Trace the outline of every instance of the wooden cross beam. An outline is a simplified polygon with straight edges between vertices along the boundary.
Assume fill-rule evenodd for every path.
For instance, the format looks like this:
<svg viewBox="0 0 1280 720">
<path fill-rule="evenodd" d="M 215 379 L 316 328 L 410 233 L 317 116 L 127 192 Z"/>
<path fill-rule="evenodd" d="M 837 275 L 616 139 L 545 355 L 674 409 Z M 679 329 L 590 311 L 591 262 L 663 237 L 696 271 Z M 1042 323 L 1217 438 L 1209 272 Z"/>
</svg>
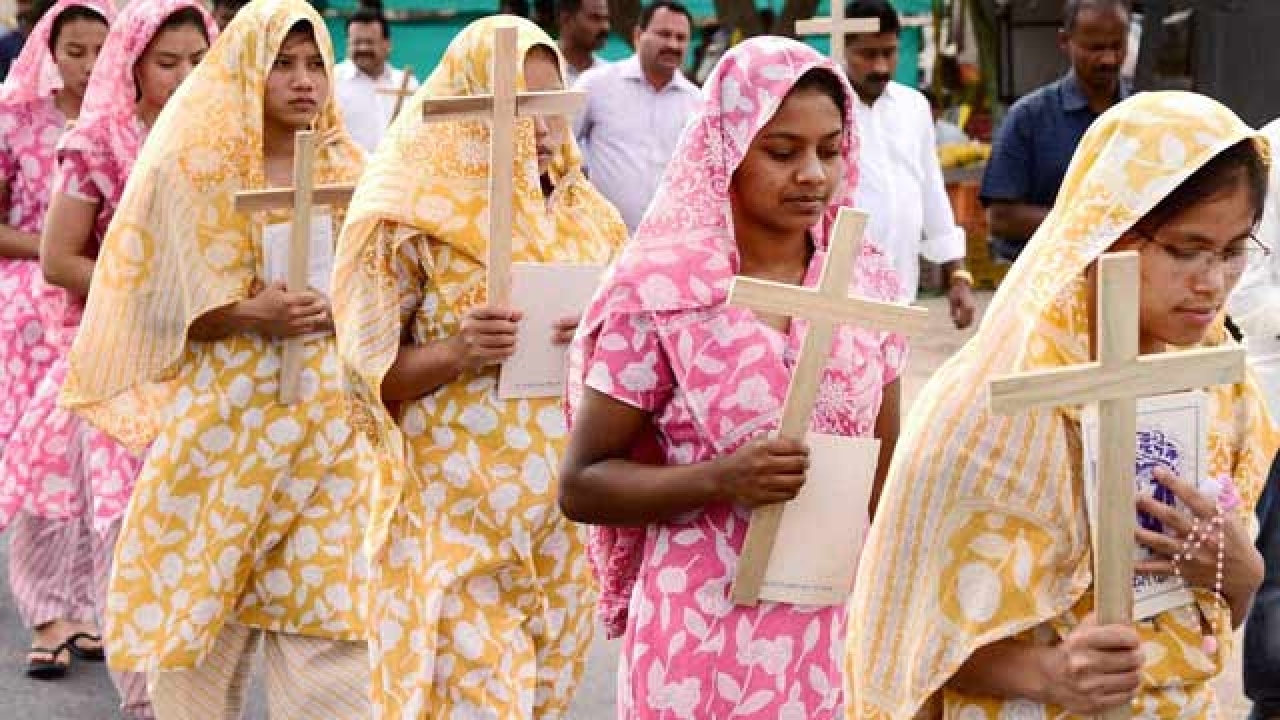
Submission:
<svg viewBox="0 0 1280 720">
<path fill-rule="evenodd" d="M 1137 252 L 1106 254 L 1099 259 L 1096 319 L 1097 360 L 1091 363 L 994 379 L 989 386 L 991 408 L 995 414 L 1012 415 L 1030 410 L 1099 403 L 1097 529 L 1093 535 L 1095 605 L 1099 625 L 1132 623 L 1134 599 L 1133 591 L 1136 518 L 1135 491 L 1137 404 L 1139 398 L 1243 381 L 1245 373 L 1245 351 L 1238 347 L 1205 348 L 1148 355 L 1139 355 L 1140 260 Z M 1132 712 L 1127 705 L 1101 715 L 1106 720 L 1128 720 Z"/>
<path fill-rule="evenodd" d="M 845 19 L 844 0 L 830 0 L 830 17 L 796 21 L 795 32 L 799 36 L 828 34 L 830 39 L 830 58 L 841 68 L 845 68 L 845 39 L 847 34 L 872 34 L 880 32 L 880 21 L 875 18 L 865 18 Z"/>
<path fill-rule="evenodd" d="M 293 210 L 290 230 L 289 259 L 286 285 L 290 292 L 305 290 L 308 286 L 311 243 L 311 214 L 313 205 L 346 205 L 354 192 L 354 185 L 339 185 L 313 186 L 315 147 L 315 133 L 309 130 L 298 132 L 295 136 L 293 187 L 235 193 L 234 208 L 239 213 L 253 213 L 289 207 Z M 297 335 L 284 341 L 279 389 L 279 402 L 288 405 L 297 401 L 305 338 Z"/>
<path fill-rule="evenodd" d="M 412 96 L 415 93 L 409 90 L 410 83 L 413 78 L 413 67 L 407 64 L 403 70 L 402 80 L 398 89 L 380 88 L 376 92 L 380 95 L 396 96 L 396 102 L 391 117 L 392 121 L 396 118 L 401 110 L 406 99 Z"/>
<path fill-rule="evenodd" d="M 836 221 L 818 286 L 813 289 L 743 277 L 735 277 L 730 287 L 728 304 L 748 308 L 756 312 L 807 319 L 809 324 L 789 385 L 778 436 L 802 441 L 808 432 L 821 381 L 831 350 L 835 327 L 842 323 L 916 336 L 926 329 L 927 313 L 925 309 L 848 297 L 855 261 L 861 252 L 867 213 L 842 207 Z M 756 605 L 785 505 L 780 503 L 756 508 L 752 514 L 731 593 L 732 601 L 740 605 Z"/>
<path fill-rule="evenodd" d="M 516 92 L 517 79 L 523 72 L 517 53 L 517 29 L 513 27 L 495 28 L 495 45 L 491 95 L 430 98 L 424 101 L 424 114 L 427 121 L 447 121 L 475 117 L 489 117 L 491 126 L 489 182 L 489 241 L 487 255 L 487 299 L 492 306 L 509 304 L 511 289 L 512 207 L 514 188 L 515 124 L 517 117 L 556 115 L 573 115 L 585 105 L 586 95 L 582 91 Z"/>
</svg>

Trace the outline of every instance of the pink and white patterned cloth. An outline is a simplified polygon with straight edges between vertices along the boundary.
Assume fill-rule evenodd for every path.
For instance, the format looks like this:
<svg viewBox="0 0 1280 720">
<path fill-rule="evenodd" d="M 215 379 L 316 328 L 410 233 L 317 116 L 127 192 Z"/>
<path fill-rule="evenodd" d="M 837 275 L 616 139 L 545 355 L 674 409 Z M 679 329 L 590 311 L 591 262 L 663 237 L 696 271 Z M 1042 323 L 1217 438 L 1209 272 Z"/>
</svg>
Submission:
<svg viewBox="0 0 1280 720">
<path fill-rule="evenodd" d="M 649 211 L 585 315 L 570 354 L 570 415 L 587 387 L 649 412 L 657 435 L 633 450 L 636 459 L 690 465 L 722 456 L 775 429 L 806 323 L 796 321 L 786 335 L 758 321 L 750 311 L 725 305 L 729 284 L 740 263 L 731 225 L 729 182 L 757 133 L 765 126 L 800 77 L 814 68 L 835 74 L 844 86 L 846 125 L 843 153 L 846 183 L 836 191 L 823 221 L 810 230 L 817 249 L 804 283 L 816 285 L 838 207 L 851 205 L 857 174 L 851 88 L 830 61 L 802 44 L 781 37 L 751 38 L 725 54 L 706 84 L 704 105 L 686 130 Z M 844 607 L 808 607 L 765 602 L 756 607 L 734 607 L 728 596 L 750 513 L 742 506 L 715 505 L 642 528 L 594 527 L 590 555 L 601 586 L 601 617 L 610 635 L 624 634 L 619 681 L 619 718 L 776 718 L 809 720 L 842 717 L 841 667 Z M 838 330 L 820 390 L 812 429 L 847 436 L 872 436 L 885 387 L 900 375 L 907 349 L 901 336 L 843 327 Z M 867 242 L 858 261 L 851 289 L 862 296 L 891 301 L 897 296 L 898 280 L 882 252 Z"/>
<path fill-rule="evenodd" d="M 55 169 L 55 148 L 64 131 L 67 121 L 54 102 L 62 83 L 49 44 L 53 23 L 67 8 L 77 6 L 95 10 L 109 20 L 115 13 L 109 2 L 90 0 L 59 0 L 35 26 L 0 90 L 0 179 L 7 193 L 7 205 L 0 204 L 0 221 L 21 232 L 40 234 L 46 213 Z M 41 310 L 59 299 L 59 291 L 45 284 L 36 258 L 4 258 L 0 258 L 0 336 L 6 339 L 0 346 L 0 453 L 6 447 L 39 382 L 56 355 L 47 338 Z"/>
<path fill-rule="evenodd" d="M 68 370 L 67 357 L 83 312 L 83 301 L 58 288 L 53 297 L 39 308 L 55 358 L 40 381 L 0 462 L 0 529 L 20 510 L 43 518 L 60 519 L 91 511 L 94 529 L 102 533 L 124 514 L 142 459 L 58 404 L 57 399 Z M 62 193 L 98 205 L 90 248 L 96 254 L 122 195 L 130 171 L 147 133 L 137 114 L 133 68 L 166 18 L 183 8 L 199 9 L 210 41 L 217 37 L 217 24 L 197 0 L 150 0 L 130 3 L 114 22 L 95 65 L 76 125 L 63 136 L 57 148 L 57 168 L 51 193 Z M 87 485 L 75 481 L 75 473 L 87 473 L 90 498 L 80 497 L 76 490 Z"/>
</svg>

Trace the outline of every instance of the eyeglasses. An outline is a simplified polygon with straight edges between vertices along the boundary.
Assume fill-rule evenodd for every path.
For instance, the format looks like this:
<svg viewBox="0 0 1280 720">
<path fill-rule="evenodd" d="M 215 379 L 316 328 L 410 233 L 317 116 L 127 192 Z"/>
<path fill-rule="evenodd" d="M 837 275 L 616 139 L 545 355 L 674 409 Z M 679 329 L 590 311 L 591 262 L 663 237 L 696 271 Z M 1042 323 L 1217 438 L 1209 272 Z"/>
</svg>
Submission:
<svg viewBox="0 0 1280 720">
<path fill-rule="evenodd" d="M 1210 272 L 1216 264 L 1221 264 L 1230 274 L 1240 274 L 1251 265 L 1263 261 L 1271 255 L 1271 249 L 1260 241 L 1253 232 L 1249 235 L 1219 251 L 1200 247 L 1189 247 L 1162 241 L 1136 228 L 1131 231 L 1145 242 L 1158 247 L 1178 271 L 1184 274 L 1204 274 Z"/>
</svg>

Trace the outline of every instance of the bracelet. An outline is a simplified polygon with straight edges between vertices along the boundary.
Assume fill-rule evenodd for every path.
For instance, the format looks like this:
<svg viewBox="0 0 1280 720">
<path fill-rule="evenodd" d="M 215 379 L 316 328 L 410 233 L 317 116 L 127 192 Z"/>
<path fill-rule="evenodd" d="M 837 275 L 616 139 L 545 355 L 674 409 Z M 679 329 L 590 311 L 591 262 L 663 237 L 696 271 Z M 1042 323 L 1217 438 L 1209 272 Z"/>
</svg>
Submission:
<svg viewBox="0 0 1280 720">
<path fill-rule="evenodd" d="M 968 284 L 971 288 L 974 286 L 974 277 L 969 271 L 962 269 L 951 272 L 948 284 L 953 286 L 957 280 L 963 281 Z"/>
</svg>

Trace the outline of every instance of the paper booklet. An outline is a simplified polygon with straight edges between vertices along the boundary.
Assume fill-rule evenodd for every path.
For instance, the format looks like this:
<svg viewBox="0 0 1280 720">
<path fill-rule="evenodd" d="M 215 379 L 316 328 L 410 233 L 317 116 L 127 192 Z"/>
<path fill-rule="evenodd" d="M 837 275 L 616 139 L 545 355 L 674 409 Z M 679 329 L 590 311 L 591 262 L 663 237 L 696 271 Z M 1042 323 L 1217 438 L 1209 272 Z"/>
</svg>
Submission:
<svg viewBox="0 0 1280 720">
<path fill-rule="evenodd" d="M 868 510 L 878 462 L 880 441 L 873 438 L 856 438 L 810 433 L 805 437 L 810 449 L 810 463 L 805 483 L 796 498 L 786 503 L 759 595 L 760 599 L 803 605 L 838 605 L 846 602 L 852 590 L 858 562 L 868 528 Z"/>
<path fill-rule="evenodd" d="M 599 265 L 514 263 L 512 267 L 512 304 L 524 313 L 517 335 L 516 351 L 503 365 L 500 373 L 498 393 L 501 399 L 557 397 L 563 394 L 566 380 L 567 345 L 557 345 L 552 342 L 555 322 L 562 318 L 580 315 L 589 303 L 599 283 L 604 267 Z"/>
<path fill-rule="evenodd" d="M 334 263 L 334 230 L 332 218 L 328 212 L 321 210 L 313 213 L 310 230 L 311 234 L 308 274 L 308 283 L 311 288 L 326 296 L 330 296 L 331 275 Z M 266 225 L 262 231 L 262 243 L 264 262 L 264 278 L 267 283 L 287 282 L 290 256 L 291 222 Z M 331 332 L 316 332 L 302 336 L 308 340 L 332 336 Z M 288 288 L 293 293 L 302 289 Z"/>
<path fill-rule="evenodd" d="M 1199 390 L 1139 399 L 1137 409 L 1136 494 L 1155 497 L 1168 505 L 1183 508 L 1172 492 L 1155 482 L 1153 472 L 1157 467 L 1163 466 L 1185 481 L 1201 488 L 1208 474 L 1208 403 L 1206 394 Z M 1180 578 L 1134 575 L 1134 620 L 1142 620 L 1193 602 L 1192 594 Z M 1082 417 L 1084 487 L 1090 526 L 1096 536 L 1098 429 L 1097 408 L 1095 404 L 1086 408 Z M 1139 526 L 1155 532 L 1163 532 L 1162 523 L 1145 513 L 1138 513 Z M 1148 561 L 1155 553 L 1135 542 L 1134 562 Z"/>
<path fill-rule="evenodd" d="M 308 278 L 309 286 L 327 297 L 330 293 L 331 276 L 334 262 L 334 231 L 332 218 L 326 210 L 313 213 L 311 224 L 311 240 Z M 265 226 L 262 231 L 262 238 L 265 278 L 268 283 L 280 281 L 287 282 L 290 250 L 291 223 L 285 222 Z M 298 288 L 288 288 L 294 293 L 303 290 Z"/>
</svg>

